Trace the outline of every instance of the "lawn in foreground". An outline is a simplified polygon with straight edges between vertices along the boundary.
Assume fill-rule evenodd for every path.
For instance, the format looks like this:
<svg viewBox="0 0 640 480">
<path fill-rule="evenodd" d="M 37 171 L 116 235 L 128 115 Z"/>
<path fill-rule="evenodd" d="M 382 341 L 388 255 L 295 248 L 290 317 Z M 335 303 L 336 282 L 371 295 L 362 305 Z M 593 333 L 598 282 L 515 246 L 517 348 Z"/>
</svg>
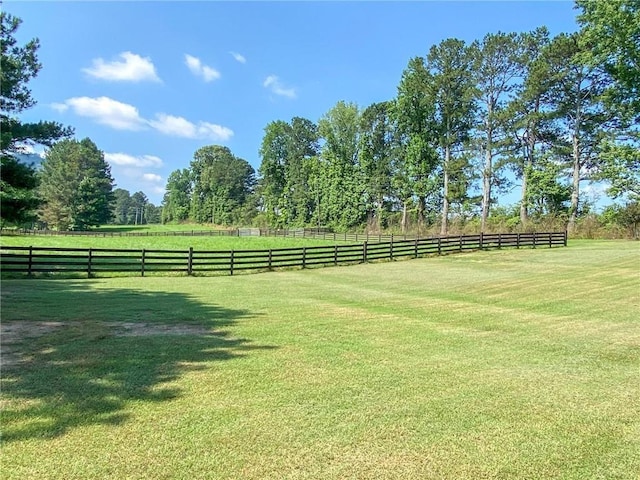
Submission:
<svg viewBox="0 0 640 480">
<path fill-rule="evenodd" d="M 627 242 L 570 242 L 570 248 L 504 250 L 398 262 L 230 277 L 188 278 L 122 278 L 98 280 L 7 280 L 2 283 L 2 327 L 30 328 L 33 338 L 14 335 L 9 351 L 13 365 L 2 369 L 3 478 L 399 478 L 636 478 L 640 467 L 640 403 L 639 244 Z"/>
</svg>

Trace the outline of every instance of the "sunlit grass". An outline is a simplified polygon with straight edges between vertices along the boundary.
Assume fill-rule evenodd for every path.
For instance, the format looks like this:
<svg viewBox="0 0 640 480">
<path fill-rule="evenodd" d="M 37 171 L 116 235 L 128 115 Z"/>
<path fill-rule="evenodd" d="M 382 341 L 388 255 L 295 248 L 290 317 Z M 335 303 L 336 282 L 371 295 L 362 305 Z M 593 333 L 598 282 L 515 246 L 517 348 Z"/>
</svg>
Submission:
<svg viewBox="0 0 640 480">
<path fill-rule="evenodd" d="M 27 235 L 29 236 L 0 236 L 0 245 L 8 247 L 13 246 L 76 248 L 148 249 L 187 250 L 192 247 L 196 250 L 257 250 L 319 245 L 331 245 L 336 242 L 302 238 L 211 236 L 192 236 L 188 235 L 166 236 L 126 236 L 122 237 L 78 236 Z"/>
<path fill-rule="evenodd" d="M 568 248 L 503 250 L 415 260 L 235 277 L 123 278 L 92 280 L 9 280 L 2 283 L 2 324 L 62 322 L 41 335 L 18 344 L 24 361 L 3 371 L 2 462 L 3 478 L 216 478 L 399 479 L 456 478 L 610 478 L 635 479 L 640 468 L 640 244 L 628 242 L 571 242 Z M 147 329 L 147 335 L 121 336 L 133 323 Z M 175 325 L 192 328 L 187 335 L 170 333 Z"/>
</svg>

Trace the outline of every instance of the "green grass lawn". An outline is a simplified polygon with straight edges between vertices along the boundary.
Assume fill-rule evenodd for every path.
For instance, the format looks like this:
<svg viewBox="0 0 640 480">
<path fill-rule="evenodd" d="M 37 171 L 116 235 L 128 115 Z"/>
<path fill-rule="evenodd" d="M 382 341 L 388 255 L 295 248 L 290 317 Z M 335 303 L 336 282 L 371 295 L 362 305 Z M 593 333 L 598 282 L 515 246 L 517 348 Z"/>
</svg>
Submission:
<svg viewBox="0 0 640 480">
<path fill-rule="evenodd" d="M 231 277 L 118 278 L 94 280 L 3 280 L 2 287 L 3 364 L 2 377 L 2 479 L 239 479 L 441 479 L 479 478 L 638 479 L 640 464 L 640 242 L 570 241 L 568 248 L 489 251 L 414 260 Z"/>
<path fill-rule="evenodd" d="M 303 238 L 262 237 L 190 236 L 144 236 L 118 237 L 30 235 L 26 236 L 0 236 L 0 245 L 5 247 L 16 246 L 75 248 L 147 249 L 188 250 L 191 246 L 196 250 L 240 250 L 269 249 L 321 245 L 332 245 L 336 243 L 331 240 L 319 240 Z"/>
</svg>

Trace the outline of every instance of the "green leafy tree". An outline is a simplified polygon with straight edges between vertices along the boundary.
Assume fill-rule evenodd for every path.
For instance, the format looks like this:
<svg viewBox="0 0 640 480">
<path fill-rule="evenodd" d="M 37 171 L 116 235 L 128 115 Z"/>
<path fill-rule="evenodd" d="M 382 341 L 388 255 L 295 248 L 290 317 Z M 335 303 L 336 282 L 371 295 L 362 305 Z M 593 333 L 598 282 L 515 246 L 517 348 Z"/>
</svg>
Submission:
<svg viewBox="0 0 640 480">
<path fill-rule="evenodd" d="M 36 76 L 42 67 L 38 60 L 37 53 L 39 41 L 35 38 L 23 46 L 18 45 L 15 34 L 21 24 L 21 20 L 5 12 L 0 12 L 0 165 L 1 172 L 0 189 L 0 219 L 2 223 L 18 224 L 33 218 L 33 212 L 41 202 L 36 192 L 37 178 L 35 169 L 23 165 L 14 156 L 24 151 L 25 146 L 31 144 L 41 144 L 49 147 L 60 138 L 72 135 L 72 130 L 53 122 L 22 123 L 17 116 L 23 111 L 34 106 L 35 102 L 27 85 L 30 80 Z"/>
<path fill-rule="evenodd" d="M 146 214 L 146 208 L 149 202 L 147 196 L 141 191 L 139 191 L 134 193 L 131 197 L 131 215 L 133 215 L 133 218 L 130 217 L 129 222 L 135 225 L 143 224 L 147 224 Z"/>
<path fill-rule="evenodd" d="M 20 225 L 35 219 L 35 209 L 40 205 L 41 200 L 37 193 L 36 188 L 38 183 L 35 168 L 20 162 L 17 158 L 10 155 L 4 155 L 1 157 L 0 180 L 1 224 L 7 223 Z"/>
<path fill-rule="evenodd" d="M 129 223 L 129 219 L 131 206 L 131 198 L 129 190 L 118 188 L 113 191 L 113 199 L 114 197 L 113 206 L 112 219 L 115 224 L 125 225 Z"/>
<path fill-rule="evenodd" d="M 599 157 L 601 162 L 599 171 L 595 175 L 594 179 L 604 181 L 609 183 L 608 193 L 612 198 L 616 198 L 626 197 L 630 199 L 640 199 L 640 154 L 639 139 L 636 138 L 624 144 L 620 144 L 607 139 L 600 144 Z"/>
<path fill-rule="evenodd" d="M 156 206 L 152 203 L 148 203 L 145 208 L 145 215 L 146 223 L 151 224 L 157 224 L 161 223 L 162 215 L 162 207 Z"/>
<path fill-rule="evenodd" d="M 548 31 L 543 27 L 531 32 L 520 34 L 522 53 L 520 60 L 523 71 L 523 82 L 516 86 L 516 95 L 507 108 L 507 130 L 509 130 L 514 148 L 508 160 L 508 164 L 521 181 L 520 214 L 521 225 L 527 225 L 529 216 L 529 196 L 530 176 L 539 159 L 543 158 L 548 148 L 555 140 L 552 117 L 549 113 L 549 105 L 552 101 L 550 96 L 552 79 L 551 66 L 543 56 L 543 52 L 550 42 Z"/>
<path fill-rule="evenodd" d="M 432 79 L 432 87 L 435 100 L 434 130 L 436 134 L 436 145 L 441 155 L 442 161 L 441 166 L 443 191 L 442 195 L 443 203 L 441 218 L 441 234 L 446 234 L 448 230 L 449 206 L 451 200 L 450 181 L 452 176 L 456 176 L 459 168 L 465 164 L 454 161 L 454 156 L 461 156 L 465 144 L 468 140 L 475 110 L 474 93 L 474 80 L 472 76 L 473 57 L 472 52 L 463 41 L 456 39 L 448 39 L 431 48 L 427 58 L 427 63 Z"/>
<path fill-rule="evenodd" d="M 103 154 L 91 140 L 87 138 L 80 141 L 66 139 L 57 143 L 48 151 L 40 173 L 40 185 L 39 190 L 44 202 L 40 212 L 41 219 L 51 227 L 61 230 L 83 230 L 106 223 L 112 218 L 113 178 L 111 177 L 109 164 L 105 160 Z"/>
<path fill-rule="evenodd" d="M 637 123 L 640 116 L 640 3 L 636 0 L 610 0 L 604 1 L 578 0 L 575 5 L 582 10 L 577 19 L 582 28 L 580 40 L 584 48 L 581 53 L 581 62 L 593 66 L 602 66 L 611 76 L 614 82 L 607 91 L 609 101 L 616 107 L 635 117 Z"/>
<path fill-rule="evenodd" d="M 392 102 L 379 102 L 371 105 L 362 112 L 361 119 L 361 129 L 359 153 L 359 163 L 363 173 L 365 198 L 365 207 L 367 211 L 367 225 L 377 231 L 381 230 L 385 200 L 391 196 L 392 164 L 396 150 L 395 133 L 395 123 L 392 117 Z"/>
<path fill-rule="evenodd" d="M 271 225 L 279 227 L 288 226 L 303 226 L 310 223 L 317 198 L 313 195 L 310 179 L 314 166 L 317 162 L 318 148 L 318 135 L 317 126 L 309 120 L 301 117 L 294 117 L 291 122 L 275 121 L 267 125 L 260 150 L 262 161 L 259 171 L 261 175 L 260 186 L 263 208 Z"/>
<path fill-rule="evenodd" d="M 242 215 L 242 209 L 255 187 L 255 171 L 248 162 L 233 155 L 229 148 L 215 145 L 202 147 L 195 152 L 194 159 L 190 165 L 193 184 L 193 192 L 191 198 L 191 218 L 195 221 L 201 223 L 209 222 L 215 224 L 229 225 L 238 220 Z"/>
<path fill-rule="evenodd" d="M 289 153 L 285 171 L 286 183 L 285 189 L 288 200 L 287 208 L 290 225 L 303 226 L 311 222 L 314 210 L 318 199 L 312 195 L 310 179 L 314 165 L 318 162 L 317 158 L 319 153 L 319 133 L 316 124 L 307 119 L 300 117 L 294 117 L 291 122 L 291 141 L 289 145 Z"/>
<path fill-rule="evenodd" d="M 607 129 L 613 126 L 615 117 L 605 110 L 602 102 L 604 92 L 610 87 L 610 77 L 601 66 L 586 65 L 580 61 L 580 55 L 586 50 L 578 32 L 570 35 L 562 34 L 554 38 L 543 54 L 549 64 L 552 81 L 550 87 L 552 102 L 550 107 L 559 133 L 554 152 L 568 163 L 570 173 L 572 190 L 568 229 L 573 231 L 580 207 L 580 185 L 583 180 L 593 180 L 595 173 L 600 169 L 599 147 Z"/>
<path fill-rule="evenodd" d="M 401 228 L 404 233 L 408 230 L 408 207 L 417 199 L 418 209 L 418 224 L 423 223 L 426 198 L 433 189 L 433 177 L 437 164 L 437 159 L 434 147 L 437 143 L 436 134 L 436 90 L 433 77 L 425 63 L 425 58 L 415 57 L 410 60 L 402 75 L 398 90 L 397 98 L 392 110 L 397 129 L 395 137 L 398 151 L 392 163 L 392 176 L 391 183 L 396 197 L 402 206 Z"/>
<path fill-rule="evenodd" d="M 191 197 L 193 185 L 191 171 L 188 169 L 180 169 L 172 172 L 167 179 L 166 191 L 163 198 L 162 207 L 162 223 L 184 221 L 188 219 L 191 206 Z"/>
<path fill-rule="evenodd" d="M 566 214 L 571 197 L 571 186 L 561 181 L 564 165 L 547 158 L 538 161 L 535 166 L 531 166 L 529 174 L 530 182 L 530 187 L 527 192 L 527 202 L 533 214 L 538 216 L 547 215 L 557 216 L 561 214 Z"/>
<path fill-rule="evenodd" d="M 363 204 L 364 191 L 362 175 L 359 163 L 360 112 L 356 104 L 340 101 L 321 118 L 318 125 L 319 133 L 324 142 L 320 155 L 321 175 L 323 196 L 320 200 L 320 205 L 328 224 L 339 229 L 350 229 L 363 223 L 366 217 L 366 213 Z"/>
<path fill-rule="evenodd" d="M 637 198 L 640 193 L 640 3 L 634 0 L 624 0 L 592 1 L 578 0 L 576 5 L 582 10 L 577 19 L 582 28 L 579 39 L 582 45 L 579 60 L 585 66 L 595 68 L 602 66 L 612 80 L 603 93 L 602 100 L 607 111 L 616 117 L 616 127 L 608 131 L 600 146 L 600 157 L 601 167 L 596 173 L 596 179 L 608 182 L 611 186 L 608 192 L 615 199 L 626 195 Z"/>
<path fill-rule="evenodd" d="M 284 195 L 287 182 L 286 176 L 289 153 L 289 146 L 291 142 L 291 127 L 287 122 L 279 120 L 269 123 L 265 128 L 265 132 L 259 153 L 262 160 L 259 170 L 260 178 L 259 185 L 263 209 L 266 213 L 268 223 L 273 226 L 280 227 L 286 225 L 287 219 L 283 209 L 286 203 Z"/>
<path fill-rule="evenodd" d="M 471 51 L 475 58 L 472 70 L 476 88 L 476 101 L 479 108 L 478 121 L 475 127 L 476 145 L 484 156 L 484 164 L 482 170 L 482 199 L 481 230 L 485 231 L 492 201 L 492 189 L 495 183 L 496 171 L 496 161 L 509 147 L 507 132 L 510 111 L 506 108 L 522 76 L 521 47 L 521 38 L 516 33 L 487 34 L 482 40 L 473 43 Z"/>
</svg>

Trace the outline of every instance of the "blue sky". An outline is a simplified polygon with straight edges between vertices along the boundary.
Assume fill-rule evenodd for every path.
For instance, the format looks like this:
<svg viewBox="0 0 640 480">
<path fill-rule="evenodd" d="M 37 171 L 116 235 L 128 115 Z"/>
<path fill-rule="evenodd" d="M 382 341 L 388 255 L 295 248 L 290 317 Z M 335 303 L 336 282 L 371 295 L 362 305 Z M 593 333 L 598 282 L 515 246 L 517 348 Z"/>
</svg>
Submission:
<svg viewBox="0 0 640 480">
<path fill-rule="evenodd" d="M 118 187 L 146 193 L 154 204 L 160 205 L 166 179 L 173 169 L 187 168 L 197 148 L 213 144 L 227 145 L 236 156 L 246 159 L 257 170 L 260 164 L 259 149 L 265 127 L 270 121 L 304 117 L 315 122 L 340 100 L 356 103 L 363 108 L 372 103 L 393 98 L 403 70 L 411 57 L 426 55 L 430 47 L 451 36 L 470 42 L 490 32 L 527 31 L 546 24 L 552 35 L 577 29 L 573 1 L 523 1 L 327 2 L 28 2 L 4 1 L 4 9 L 24 20 L 17 37 L 23 43 L 36 36 L 42 41 L 38 56 L 44 68 L 30 86 L 38 105 L 22 114 L 24 121 L 53 120 L 74 127 L 77 139 L 90 137 L 105 154 Z"/>
</svg>

